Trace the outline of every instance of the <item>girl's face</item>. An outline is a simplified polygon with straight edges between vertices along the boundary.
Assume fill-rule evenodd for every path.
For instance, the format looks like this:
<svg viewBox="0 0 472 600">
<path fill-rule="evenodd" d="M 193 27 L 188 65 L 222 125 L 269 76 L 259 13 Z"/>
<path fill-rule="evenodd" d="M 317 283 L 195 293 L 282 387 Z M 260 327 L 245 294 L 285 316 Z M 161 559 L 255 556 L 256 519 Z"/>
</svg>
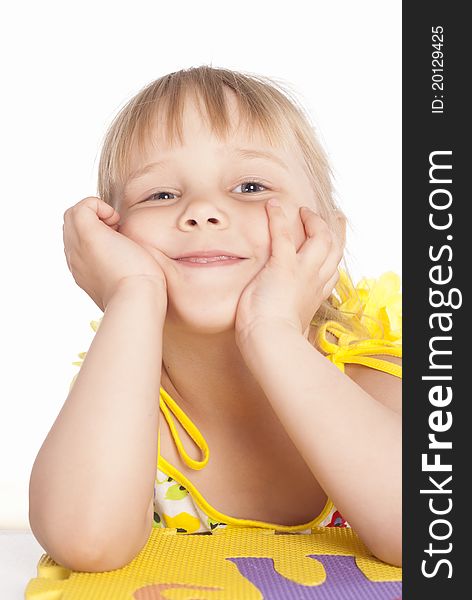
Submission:
<svg viewBox="0 0 472 600">
<path fill-rule="evenodd" d="M 164 264 L 159 260 L 167 279 L 168 301 L 167 320 L 194 332 L 217 333 L 233 328 L 239 299 L 244 289 L 269 259 L 271 247 L 268 218 L 264 203 L 271 197 L 278 198 L 288 219 L 292 236 L 298 250 L 305 239 L 305 232 L 299 216 L 299 208 L 304 205 L 317 209 L 314 193 L 303 169 L 302 156 L 294 143 L 290 150 L 271 147 L 258 131 L 253 131 L 250 139 L 238 129 L 239 112 L 235 97 L 231 93 L 228 97 L 233 130 L 225 144 L 215 137 L 203 121 L 193 101 L 186 101 L 183 123 L 184 145 L 170 148 L 156 135 L 154 148 L 142 159 L 133 154 L 131 173 L 125 187 L 123 197 L 117 207 L 121 217 L 119 231 L 135 241 L 157 249 L 168 257 Z M 222 250 L 245 259 L 228 265 L 196 268 L 175 259 L 180 256 L 208 250 Z M 141 174 L 135 173 L 150 163 L 157 163 Z"/>
</svg>

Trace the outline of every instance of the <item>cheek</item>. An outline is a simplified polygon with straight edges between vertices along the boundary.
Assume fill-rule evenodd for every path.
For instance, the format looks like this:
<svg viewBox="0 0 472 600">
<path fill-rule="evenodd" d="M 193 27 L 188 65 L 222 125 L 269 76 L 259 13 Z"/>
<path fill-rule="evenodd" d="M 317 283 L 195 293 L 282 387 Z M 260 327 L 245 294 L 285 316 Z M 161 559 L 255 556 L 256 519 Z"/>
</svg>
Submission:
<svg viewBox="0 0 472 600">
<path fill-rule="evenodd" d="M 145 210 L 140 210 L 139 214 L 135 213 L 121 218 L 118 231 L 127 237 L 138 243 L 143 242 L 150 245 L 154 245 L 159 249 L 159 242 L 163 242 L 164 227 L 163 223 L 147 214 Z"/>
<path fill-rule="evenodd" d="M 241 230 L 246 232 L 245 236 L 250 250 L 253 257 L 259 261 L 265 263 L 270 256 L 271 245 L 271 241 L 268 218 L 264 214 L 258 215 L 251 219 L 251 227 L 241 225 Z"/>
</svg>

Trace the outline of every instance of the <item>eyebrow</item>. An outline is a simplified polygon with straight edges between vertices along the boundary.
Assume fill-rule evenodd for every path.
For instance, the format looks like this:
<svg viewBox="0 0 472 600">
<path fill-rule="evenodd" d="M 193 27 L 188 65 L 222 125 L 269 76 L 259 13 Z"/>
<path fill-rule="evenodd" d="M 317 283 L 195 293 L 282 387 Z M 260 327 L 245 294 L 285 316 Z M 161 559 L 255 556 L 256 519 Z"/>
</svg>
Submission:
<svg viewBox="0 0 472 600">
<path fill-rule="evenodd" d="M 276 163 L 284 169 L 288 171 L 289 169 L 285 162 L 279 157 L 272 153 L 267 151 L 263 151 L 247 148 L 239 148 L 231 150 L 231 154 L 238 156 L 241 158 L 263 158 L 271 161 Z"/>
<path fill-rule="evenodd" d="M 258 150 L 249 148 L 236 148 L 229 151 L 229 154 L 245 159 L 262 158 L 276 163 L 285 170 L 289 171 L 288 167 L 283 160 L 271 152 Z M 149 172 L 170 162 L 167 160 L 163 159 L 148 164 L 130 174 L 125 187 L 127 187 L 130 182 L 143 176 Z"/>
</svg>

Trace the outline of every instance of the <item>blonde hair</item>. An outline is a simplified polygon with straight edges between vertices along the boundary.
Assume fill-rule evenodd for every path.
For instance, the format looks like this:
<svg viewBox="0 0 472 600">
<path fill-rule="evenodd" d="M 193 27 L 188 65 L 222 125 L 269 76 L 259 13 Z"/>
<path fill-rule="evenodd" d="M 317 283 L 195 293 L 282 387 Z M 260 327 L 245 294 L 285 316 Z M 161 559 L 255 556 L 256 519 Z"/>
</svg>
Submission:
<svg viewBox="0 0 472 600">
<path fill-rule="evenodd" d="M 136 148 L 143 153 L 157 124 L 157 116 L 162 114 L 167 142 L 171 145 L 175 143 L 176 136 L 182 144 L 182 127 L 184 107 L 189 93 L 194 95 L 202 117 L 206 119 L 213 133 L 221 139 L 227 139 L 231 126 L 225 92 L 229 89 L 236 95 L 240 111 L 241 124 L 245 124 L 249 135 L 251 128 L 257 127 L 266 137 L 270 145 L 284 146 L 290 139 L 295 139 L 301 151 L 304 161 L 304 168 L 314 192 L 320 215 L 326 222 L 338 239 L 342 240 L 342 233 L 334 212 L 341 210 L 334 199 L 333 176 L 326 154 L 317 139 L 314 126 L 300 103 L 281 83 L 267 77 L 204 65 L 167 74 L 153 81 L 147 85 L 126 103 L 113 120 L 104 137 L 98 170 L 98 197 L 115 207 L 129 175 L 132 149 Z M 330 320 L 340 322 L 362 337 L 369 337 L 369 332 L 359 321 L 337 307 L 338 301 L 332 293 L 322 304 L 310 322 L 317 327 Z M 356 293 L 344 257 L 343 260 L 348 282 L 338 281 L 335 290 L 341 295 Z M 201 100 L 206 111 L 201 110 Z"/>
</svg>

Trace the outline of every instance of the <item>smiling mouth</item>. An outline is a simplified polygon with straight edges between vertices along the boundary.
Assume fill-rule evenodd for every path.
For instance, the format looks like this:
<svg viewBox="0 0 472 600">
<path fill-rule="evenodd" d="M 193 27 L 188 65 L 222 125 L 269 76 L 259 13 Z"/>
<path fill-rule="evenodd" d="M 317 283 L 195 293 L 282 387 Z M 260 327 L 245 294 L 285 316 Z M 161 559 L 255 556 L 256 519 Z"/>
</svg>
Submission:
<svg viewBox="0 0 472 600">
<path fill-rule="evenodd" d="M 213 262 L 228 261 L 232 261 L 243 260 L 237 257 L 223 256 L 214 256 L 210 257 L 187 257 L 176 259 L 180 261 L 199 263 L 206 263 Z"/>
</svg>

